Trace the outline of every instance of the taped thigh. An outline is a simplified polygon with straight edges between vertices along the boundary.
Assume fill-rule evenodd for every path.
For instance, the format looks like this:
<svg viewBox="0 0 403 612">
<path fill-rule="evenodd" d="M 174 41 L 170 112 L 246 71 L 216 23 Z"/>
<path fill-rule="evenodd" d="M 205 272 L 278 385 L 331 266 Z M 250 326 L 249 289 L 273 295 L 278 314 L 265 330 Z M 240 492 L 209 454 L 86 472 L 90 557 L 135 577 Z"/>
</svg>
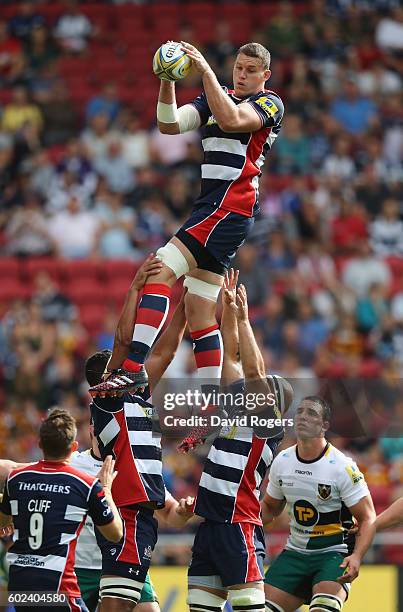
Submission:
<svg viewBox="0 0 403 612">
<path fill-rule="evenodd" d="M 198 279 L 190 276 L 186 276 L 184 284 L 190 294 L 198 295 L 200 297 L 216 302 L 220 291 L 221 290 L 221 286 Z"/>
<path fill-rule="evenodd" d="M 226 600 L 219 596 L 204 590 L 195 588 L 188 591 L 187 603 L 191 612 L 223 612 Z"/>
</svg>

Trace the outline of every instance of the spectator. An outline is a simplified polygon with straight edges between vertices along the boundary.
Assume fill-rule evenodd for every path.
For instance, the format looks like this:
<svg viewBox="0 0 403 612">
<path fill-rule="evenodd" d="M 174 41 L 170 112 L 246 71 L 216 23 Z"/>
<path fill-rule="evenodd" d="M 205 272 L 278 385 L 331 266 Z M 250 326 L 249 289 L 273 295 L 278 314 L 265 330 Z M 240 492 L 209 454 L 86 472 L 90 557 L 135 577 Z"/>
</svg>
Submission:
<svg viewBox="0 0 403 612">
<path fill-rule="evenodd" d="M 45 23 L 44 17 L 40 14 L 36 12 L 36 3 L 31 0 L 22 0 L 18 5 L 19 12 L 12 17 L 9 23 L 9 30 L 11 35 L 27 43 L 35 29 L 43 27 Z"/>
<path fill-rule="evenodd" d="M 294 15 L 292 3 L 288 1 L 284 1 L 278 5 L 278 13 L 270 20 L 270 24 L 265 33 L 266 37 L 266 41 L 265 46 L 270 49 L 275 56 L 290 58 L 295 53 L 299 51 L 301 40 L 301 33 L 299 25 Z"/>
<path fill-rule="evenodd" d="M 99 222 L 98 235 L 98 247 L 100 256 L 106 258 L 115 258 L 119 259 L 141 257 L 141 252 L 135 250 L 132 244 L 131 237 L 135 228 L 135 216 L 133 210 L 128 207 L 123 205 L 123 198 L 121 193 L 109 192 L 104 197 L 104 202 L 97 207 L 96 211 Z"/>
<path fill-rule="evenodd" d="M 37 25 L 32 29 L 27 40 L 27 49 L 28 67 L 34 75 L 38 75 L 42 69 L 46 67 L 58 57 L 59 53 L 55 44 L 51 38 L 50 33 L 44 24 Z"/>
<path fill-rule="evenodd" d="M 110 123 L 112 123 L 117 118 L 120 108 L 120 103 L 117 94 L 117 88 L 115 82 L 109 82 L 104 85 L 102 93 L 90 99 L 86 107 L 86 119 L 88 124 L 96 115 L 101 114 L 107 115 Z"/>
<path fill-rule="evenodd" d="M 376 284 L 371 286 L 367 297 L 364 297 L 358 300 L 356 314 L 358 324 L 360 331 L 366 333 L 379 326 L 383 318 L 388 312 L 388 305 L 385 296 L 385 288 L 381 285 Z"/>
<path fill-rule="evenodd" d="M 181 172 L 176 171 L 170 174 L 165 188 L 166 200 L 166 204 L 172 215 L 178 223 L 178 225 L 183 222 L 186 217 L 193 206 L 194 199 L 191 194 L 191 187 L 189 183 Z"/>
<path fill-rule="evenodd" d="M 396 255 L 403 255 L 403 223 L 399 218 L 399 206 L 398 202 L 392 199 L 388 199 L 384 201 L 382 208 L 382 214 L 370 225 L 370 238 L 372 248 L 375 254 L 381 257 Z"/>
<path fill-rule="evenodd" d="M 78 182 L 82 187 L 83 191 L 88 197 L 92 196 L 95 191 L 97 184 L 97 178 L 91 162 L 88 158 L 87 151 L 81 142 L 76 138 L 72 138 L 67 144 L 66 151 L 57 166 L 57 172 L 60 174 L 67 172 L 73 173 L 77 178 Z"/>
<path fill-rule="evenodd" d="M 105 155 L 99 156 L 94 159 L 94 166 L 99 175 L 105 179 L 109 188 L 115 192 L 125 194 L 130 192 L 135 187 L 135 177 L 133 169 L 130 167 L 122 153 L 122 143 L 118 140 L 110 141 Z"/>
<path fill-rule="evenodd" d="M 109 119 L 107 114 L 101 113 L 94 116 L 90 122 L 88 127 L 82 132 L 81 139 L 88 151 L 91 158 L 101 157 L 106 154 L 107 149 L 110 143 L 119 139 L 119 134 L 113 130 L 109 130 Z"/>
<path fill-rule="evenodd" d="M 355 79 L 351 77 L 345 80 L 343 87 L 343 95 L 336 98 L 331 105 L 330 110 L 331 114 L 347 132 L 355 136 L 361 136 L 373 123 L 375 119 L 377 109 L 375 103 L 369 98 L 360 95 Z"/>
<path fill-rule="evenodd" d="M 156 127 L 151 133 L 150 138 L 151 156 L 153 161 L 160 165 L 170 167 L 181 162 L 186 158 L 188 145 L 194 143 L 198 143 L 200 139 L 197 132 L 193 131 L 177 135 L 171 135 L 161 134 Z"/>
<path fill-rule="evenodd" d="M 68 201 L 66 210 L 55 213 L 48 223 L 48 230 L 56 245 L 60 256 L 73 259 L 89 257 L 94 254 L 96 239 L 99 223 L 97 219 L 92 213 L 82 210 L 82 206 L 77 197 L 73 196 Z"/>
<path fill-rule="evenodd" d="M 269 287 L 267 273 L 263 266 L 257 265 L 259 254 L 256 248 L 251 243 L 246 243 L 238 251 L 236 259 L 236 266 L 239 270 L 239 282 L 245 285 L 248 295 L 248 301 L 251 307 L 261 306 L 265 301 Z"/>
<path fill-rule="evenodd" d="M 52 239 L 48 231 L 47 221 L 43 211 L 43 205 L 38 195 L 34 193 L 28 193 L 25 197 L 24 205 L 16 211 L 8 224 L 6 229 L 7 241 L 7 252 L 12 255 L 21 256 L 33 256 L 50 255 L 56 250 Z"/>
<path fill-rule="evenodd" d="M 127 128 L 122 136 L 123 152 L 125 158 L 130 166 L 136 170 L 149 165 L 150 161 L 150 149 L 149 136 L 147 131 L 141 128 L 141 124 L 139 118 L 135 113 L 131 113 L 128 119 Z"/>
<path fill-rule="evenodd" d="M 279 278 L 294 266 L 294 257 L 289 245 L 287 243 L 284 233 L 280 227 L 275 227 L 270 233 L 268 239 L 268 244 L 261 261 L 265 264 L 266 269 L 270 271 L 270 275 L 272 279 Z"/>
<path fill-rule="evenodd" d="M 367 296 L 371 285 L 378 284 L 389 287 L 391 278 L 390 271 L 386 263 L 374 256 L 371 250 L 370 243 L 366 240 L 357 241 L 357 250 L 356 255 L 345 265 L 342 275 L 343 283 L 353 291 L 359 297 Z"/>
<path fill-rule="evenodd" d="M 305 134 L 303 133 L 300 118 L 296 115 L 288 115 L 284 123 L 284 127 L 280 134 L 275 149 L 278 162 L 278 171 L 282 174 L 303 174 L 307 172 L 309 165 L 309 143 Z"/>
<path fill-rule="evenodd" d="M 329 334 L 329 329 L 326 323 L 318 314 L 314 312 L 312 305 L 309 300 L 303 300 L 299 302 L 298 311 L 298 341 L 300 360 L 304 366 L 310 366 L 313 362 L 314 355 L 317 347 L 325 342 Z"/>
<path fill-rule="evenodd" d="M 357 247 L 357 241 L 367 238 L 367 227 L 366 218 L 363 209 L 356 203 L 349 203 L 346 199 L 341 199 L 339 203 L 339 208 L 338 215 L 334 217 L 331 223 L 331 241 L 336 252 L 340 254 L 347 254 Z"/>
<path fill-rule="evenodd" d="M 39 306 L 42 320 L 52 322 L 56 321 L 65 322 L 71 321 L 77 316 L 77 309 L 72 303 L 59 289 L 48 273 L 42 271 L 37 274 L 34 279 L 34 289 L 32 299 L 35 304 Z"/>
<path fill-rule="evenodd" d="M 66 51 L 74 53 L 81 53 L 86 50 L 88 40 L 93 33 L 93 28 L 91 23 L 87 17 L 81 12 L 79 4 L 76 0 L 65 0 L 66 12 L 61 15 L 58 20 L 55 27 L 54 34 L 61 48 Z"/>
<path fill-rule="evenodd" d="M 22 46 L 20 41 L 8 35 L 7 24 L 4 20 L 0 20 L 0 85 L 8 85 L 16 83 L 19 80 L 23 78 L 25 66 L 25 63 Z"/>
<path fill-rule="evenodd" d="M 403 50 L 403 10 L 401 6 L 393 11 L 391 15 L 386 16 L 380 20 L 377 26 L 375 34 L 375 39 L 377 44 L 383 51 L 390 52 L 398 52 Z"/>
<path fill-rule="evenodd" d="M 41 129 L 43 124 L 42 116 L 39 108 L 29 100 L 28 93 L 25 87 L 19 86 L 14 88 L 13 93 L 13 101 L 5 106 L 2 121 L 3 129 L 10 132 L 16 132 L 22 128 L 28 122 L 33 124 L 39 129 Z"/>
<path fill-rule="evenodd" d="M 343 180 L 351 180 L 356 175 L 356 168 L 353 160 L 350 154 L 350 143 L 349 139 L 341 135 L 336 141 L 334 148 L 332 153 L 326 157 L 323 166 L 323 171 L 325 175 L 336 176 Z"/>
<path fill-rule="evenodd" d="M 370 69 L 363 71 L 358 74 L 358 87 L 361 94 L 368 96 L 378 95 L 380 94 L 387 95 L 397 93 L 402 90 L 402 81 L 397 74 L 390 70 L 379 60 L 371 65 Z"/>
</svg>

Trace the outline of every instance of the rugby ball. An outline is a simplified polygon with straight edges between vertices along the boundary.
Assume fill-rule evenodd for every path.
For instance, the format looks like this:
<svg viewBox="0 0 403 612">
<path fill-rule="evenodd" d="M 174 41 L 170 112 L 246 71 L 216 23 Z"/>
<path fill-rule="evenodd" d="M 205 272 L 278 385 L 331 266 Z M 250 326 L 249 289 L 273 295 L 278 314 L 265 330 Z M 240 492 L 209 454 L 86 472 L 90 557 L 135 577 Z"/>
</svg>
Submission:
<svg viewBox="0 0 403 612">
<path fill-rule="evenodd" d="M 156 52 L 153 59 L 153 73 L 162 80 L 175 81 L 182 79 L 189 73 L 191 66 L 191 60 L 181 48 L 181 43 L 173 42 L 169 42 L 162 45 Z"/>
</svg>

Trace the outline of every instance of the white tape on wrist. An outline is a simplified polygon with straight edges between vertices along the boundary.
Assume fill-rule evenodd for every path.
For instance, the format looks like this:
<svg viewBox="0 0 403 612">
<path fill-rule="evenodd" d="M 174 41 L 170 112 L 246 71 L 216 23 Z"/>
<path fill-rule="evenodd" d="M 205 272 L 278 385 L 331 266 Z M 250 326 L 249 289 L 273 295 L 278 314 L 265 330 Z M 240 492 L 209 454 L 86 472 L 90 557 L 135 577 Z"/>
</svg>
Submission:
<svg viewBox="0 0 403 612">
<path fill-rule="evenodd" d="M 168 104 L 164 103 L 158 101 L 157 106 L 157 120 L 163 123 L 179 123 L 179 118 L 178 111 L 176 103 L 172 104 Z"/>
</svg>

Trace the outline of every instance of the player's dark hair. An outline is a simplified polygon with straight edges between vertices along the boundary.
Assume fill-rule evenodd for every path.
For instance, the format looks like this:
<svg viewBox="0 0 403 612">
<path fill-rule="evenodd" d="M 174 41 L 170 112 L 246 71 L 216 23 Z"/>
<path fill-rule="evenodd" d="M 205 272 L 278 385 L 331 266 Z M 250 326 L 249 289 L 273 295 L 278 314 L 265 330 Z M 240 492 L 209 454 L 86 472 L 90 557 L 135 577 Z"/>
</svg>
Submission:
<svg viewBox="0 0 403 612">
<path fill-rule="evenodd" d="M 318 396 L 313 395 L 311 396 L 304 397 L 303 401 L 310 401 L 320 406 L 322 412 L 322 416 L 324 423 L 325 421 L 330 422 L 331 418 L 331 411 L 330 407 L 324 399 Z"/>
<path fill-rule="evenodd" d="M 99 351 L 87 359 L 85 366 L 85 374 L 88 384 L 92 386 L 99 384 L 102 380 L 102 376 L 105 370 L 108 361 L 111 355 L 111 350 L 102 350 L 104 351 Z"/>
<path fill-rule="evenodd" d="M 271 58 L 270 52 L 262 45 L 259 43 L 252 42 L 244 45 L 239 48 L 237 55 L 241 54 L 241 53 L 249 57 L 252 57 L 260 59 L 262 63 L 265 70 L 267 70 L 270 68 Z"/>
<path fill-rule="evenodd" d="M 66 457 L 70 451 L 72 443 L 75 441 L 77 433 L 76 422 L 73 416 L 67 410 L 56 408 L 50 412 L 48 416 L 41 424 L 39 432 L 39 442 L 45 458 L 51 458 L 56 459 Z"/>
</svg>

